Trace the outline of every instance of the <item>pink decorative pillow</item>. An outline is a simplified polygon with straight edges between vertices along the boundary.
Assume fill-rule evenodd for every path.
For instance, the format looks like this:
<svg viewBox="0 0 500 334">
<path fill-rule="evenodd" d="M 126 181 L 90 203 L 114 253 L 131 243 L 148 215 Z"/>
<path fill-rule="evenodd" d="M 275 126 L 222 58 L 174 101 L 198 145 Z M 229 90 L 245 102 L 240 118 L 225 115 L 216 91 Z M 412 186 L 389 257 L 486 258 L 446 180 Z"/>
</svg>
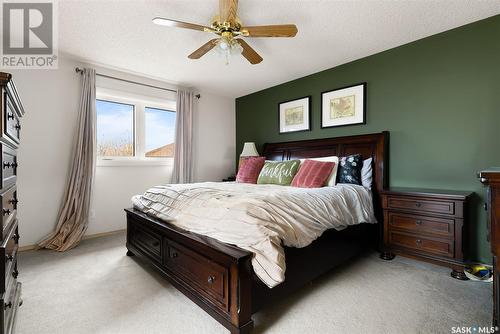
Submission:
<svg viewBox="0 0 500 334">
<path fill-rule="evenodd" d="M 324 186 L 334 167 L 336 163 L 332 162 L 324 162 L 312 160 L 305 160 L 301 166 L 298 172 L 295 176 L 293 180 L 291 185 L 295 187 L 310 188 L 316 188 Z"/>
<path fill-rule="evenodd" d="M 250 157 L 243 160 L 237 174 L 236 178 L 236 182 L 241 183 L 249 183 L 256 184 L 260 172 L 265 162 L 265 157 Z"/>
</svg>

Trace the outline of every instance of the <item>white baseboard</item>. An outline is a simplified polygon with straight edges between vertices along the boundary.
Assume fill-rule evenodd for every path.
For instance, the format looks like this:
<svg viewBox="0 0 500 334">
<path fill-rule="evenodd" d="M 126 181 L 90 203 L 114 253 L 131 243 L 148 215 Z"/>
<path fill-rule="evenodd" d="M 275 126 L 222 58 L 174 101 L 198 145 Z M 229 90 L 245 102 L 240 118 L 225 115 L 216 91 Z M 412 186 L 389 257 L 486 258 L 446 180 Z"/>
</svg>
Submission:
<svg viewBox="0 0 500 334">
<path fill-rule="evenodd" d="M 125 232 L 127 230 L 125 229 L 120 229 L 122 230 L 118 230 L 107 232 L 93 234 L 83 236 L 83 240 L 96 238 L 103 237 Z M 34 244 L 36 245 L 28 245 L 20 247 L 19 246 L 18 252 L 22 252 L 27 251 L 38 249 L 38 245 Z"/>
</svg>

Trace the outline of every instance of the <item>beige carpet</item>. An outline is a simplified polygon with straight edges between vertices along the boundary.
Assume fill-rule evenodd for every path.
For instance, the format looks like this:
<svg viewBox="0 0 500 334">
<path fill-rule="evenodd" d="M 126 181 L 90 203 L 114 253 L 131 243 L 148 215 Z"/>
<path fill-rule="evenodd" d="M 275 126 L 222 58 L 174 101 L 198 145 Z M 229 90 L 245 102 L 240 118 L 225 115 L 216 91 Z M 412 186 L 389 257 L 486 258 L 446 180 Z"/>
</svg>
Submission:
<svg viewBox="0 0 500 334">
<path fill-rule="evenodd" d="M 23 283 L 23 304 L 18 317 L 17 333 L 28 334 L 148 333 L 169 334 L 229 333 L 224 328 L 152 270 L 125 255 L 125 235 L 85 240 L 80 247 L 64 254 L 50 251 L 33 251 L 20 254 L 20 279 Z M 254 333 L 374 333 L 451 333 L 451 326 L 490 326 L 491 312 L 491 284 L 459 281 L 451 278 L 447 269 L 398 257 L 392 262 L 381 261 L 374 252 L 332 272 L 279 303 L 272 305 L 265 310 L 254 315 L 256 326 Z"/>
</svg>

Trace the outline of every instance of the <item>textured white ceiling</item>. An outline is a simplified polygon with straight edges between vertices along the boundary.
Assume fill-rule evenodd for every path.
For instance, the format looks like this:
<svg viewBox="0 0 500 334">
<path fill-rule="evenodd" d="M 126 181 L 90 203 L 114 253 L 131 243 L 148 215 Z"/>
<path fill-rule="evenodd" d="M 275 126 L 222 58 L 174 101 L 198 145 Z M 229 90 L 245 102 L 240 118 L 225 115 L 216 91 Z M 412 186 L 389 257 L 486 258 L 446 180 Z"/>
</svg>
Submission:
<svg viewBox="0 0 500 334">
<path fill-rule="evenodd" d="M 238 14 L 245 25 L 295 23 L 300 31 L 295 38 L 246 39 L 265 58 L 261 64 L 251 65 L 242 57 L 234 58 L 227 67 L 221 58 L 212 52 L 199 60 L 189 60 L 186 56 L 211 38 L 211 34 L 183 29 L 158 26 L 151 22 L 152 17 L 159 16 L 208 25 L 218 9 L 218 0 L 165 0 L 161 1 L 59 0 L 59 50 L 79 59 L 164 80 L 186 86 L 192 86 L 230 97 L 237 97 L 357 59 L 500 13 L 500 0 L 467 1 L 459 0 L 430 1 L 426 0 L 410 1 L 370 0 L 349 1 L 289 0 L 240 0 Z"/>
</svg>

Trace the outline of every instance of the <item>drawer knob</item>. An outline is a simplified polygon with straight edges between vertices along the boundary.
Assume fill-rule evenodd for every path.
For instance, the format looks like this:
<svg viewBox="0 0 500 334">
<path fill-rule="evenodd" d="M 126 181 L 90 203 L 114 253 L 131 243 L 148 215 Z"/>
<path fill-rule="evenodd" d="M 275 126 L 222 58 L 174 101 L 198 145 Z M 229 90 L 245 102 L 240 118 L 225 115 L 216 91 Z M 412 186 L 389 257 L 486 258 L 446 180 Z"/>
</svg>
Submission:
<svg viewBox="0 0 500 334">
<path fill-rule="evenodd" d="M 16 168 L 18 167 L 18 163 L 16 162 L 14 163 L 13 164 L 12 162 L 11 167 L 15 169 Z"/>
<path fill-rule="evenodd" d="M 10 302 L 8 303 L 4 303 L 4 308 L 5 310 L 12 307 L 12 303 Z"/>
<path fill-rule="evenodd" d="M 177 258 L 178 257 L 178 253 L 176 252 L 171 252 L 170 255 L 171 258 Z"/>
<path fill-rule="evenodd" d="M 17 198 L 13 198 L 8 202 L 15 206 L 18 204 L 19 200 Z"/>
<path fill-rule="evenodd" d="M 15 125 L 15 128 L 19 131 L 21 129 L 21 125 L 19 123 Z"/>
<path fill-rule="evenodd" d="M 7 260 L 9 261 L 13 261 L 14 257 L 13 259 L 13 255 L 10 254 L 6 256 Z"/>
<path fill-rule="evenodd" d="M 416 242 L 417 245 L 421 245 L 422 241 L 421 239 L 417 239 Z"/>
<path fill-rule="evenodd" d="M 208 277 L 207 281 L 209 284 L 213 284 L 215 281 L 215 277 L 211 275 L 211 276 Z"/>
<path fill-rule="evenodd" d="M 19 234 L 17 233 L 13 235 L 13 239 L 14 239 L 17 244 L 20 238 Z"/>
<path fill-rule="evenodd" d="M 422 206 L 423 205 L 419 202 L 418 201 L 415 205 L 417 206 L 415 207 L 419 207 L 418 208 Z"/>
<path fill-rule="evenodd" d="M 3 167 L 4 169 L 9 168 L 11 167 L 11 163 L 9 162 L 3 162 Z"/>
<path fill-rule="evenodd" d="M 422 221 L 420 220 L 416 220 L 416 225 L 422 225 Z"/>
<path fill-rule="evenodd" d="M 2 211 L 4 216 L 9 215 L 11 214 L 11 210 L 9 209 L 3 209 L 3 211 Z"/>
<path fill-rule="evenodd" d="M 14 270 L 12 273 L 12 276 L 15 278 L 17 278 L 19 273 L 18 274 L 18 270 Z"/>
<path fill-rule="evenodd" d="M 10 119 L 14 119 L 14 114 L 9 112 L 7 115 L 7 119 L 9 120 Z"/>
</svg>

